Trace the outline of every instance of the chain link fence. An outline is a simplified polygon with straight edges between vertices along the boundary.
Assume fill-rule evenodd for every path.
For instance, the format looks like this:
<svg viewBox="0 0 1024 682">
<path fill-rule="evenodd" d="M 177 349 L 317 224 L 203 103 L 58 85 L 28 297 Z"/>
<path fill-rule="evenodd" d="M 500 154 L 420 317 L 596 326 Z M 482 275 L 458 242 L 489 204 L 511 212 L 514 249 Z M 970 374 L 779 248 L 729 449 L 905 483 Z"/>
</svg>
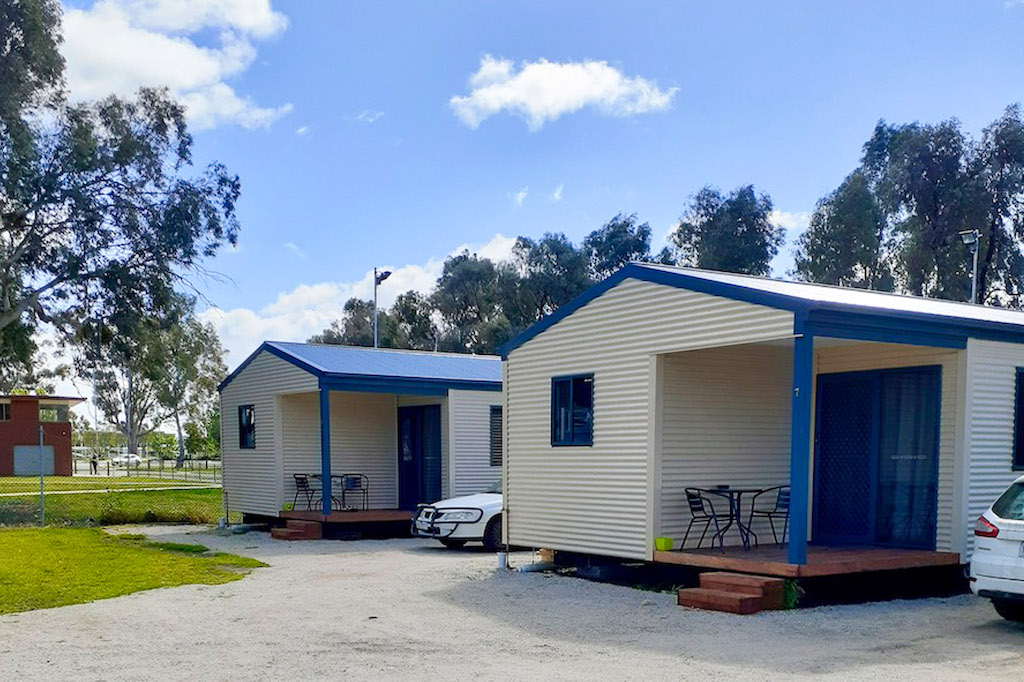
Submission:
<svg viewBox="0 0 1024 682">
<path fill-rule="evenodd" d="M 161 522 L 215 524 L 223 518 L 235 520 L 223 498 L 221 461 L 186 459 L 180 467 L 172 460 L 156 459 L 118 453 L 78 452 L 73 456 L 54 456 L 52 448 L 35 446 L 17 446 L 14 453 L 12 467 L 0 477 L 0 525 L 46 525 L 79 526 Z"/>
</svg>

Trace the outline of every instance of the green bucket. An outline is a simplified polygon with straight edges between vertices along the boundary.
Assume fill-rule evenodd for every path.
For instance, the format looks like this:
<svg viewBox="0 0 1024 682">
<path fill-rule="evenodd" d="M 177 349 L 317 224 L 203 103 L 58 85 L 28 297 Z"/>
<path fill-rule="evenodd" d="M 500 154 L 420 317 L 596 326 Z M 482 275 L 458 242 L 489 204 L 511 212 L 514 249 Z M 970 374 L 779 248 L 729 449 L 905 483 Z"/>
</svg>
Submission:
<svg viewBox="0 0 1024 682">
<path fill-rule="evenodd" d="M 659 551 L 672 551 L 673 542 L 672 538 L 666 537 L 656 537 L 655 540 L 655 549 Z"/>
</svg>

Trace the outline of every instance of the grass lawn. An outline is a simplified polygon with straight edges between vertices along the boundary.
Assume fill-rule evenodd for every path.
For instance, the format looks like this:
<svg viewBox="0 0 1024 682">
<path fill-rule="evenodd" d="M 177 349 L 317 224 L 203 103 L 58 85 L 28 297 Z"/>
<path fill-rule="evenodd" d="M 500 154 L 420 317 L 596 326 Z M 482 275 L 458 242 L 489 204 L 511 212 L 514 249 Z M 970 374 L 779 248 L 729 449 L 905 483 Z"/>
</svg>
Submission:
<svg viewBox="0 0 1024 682">
<path fill-rule="evenodd" d="M 267 565 L 257 560 L 229 554 L 208 552 L 204 546 L 148 542 L 142 535 L 113 536 L 96 528 L 0 529 L 0 614 L 82 603 L 129 594 L 142 590 L 191 584 L 220 584 L 241 579 L 250 569 Z"/>
<path fill-rule="evenodd" d="M 44 476 L 44 492 L 84 490 L 105 490 L 132 489 L 142 487 L 181 487 L 193 485 L 208 485 L 210 481 L 199 482 L 194 479 L 188 480 L 152 477 L 104 477 L 100 478 L 56 476 Z M 0 493 L 38 493 L 39 481 L 38 477 L 0 477 Z"/>
<path fill-rule="evenodd" d="M 195 490 L 170 490 L 45 495 L 45 517 L 48 525 L 105 525 L 162 522 L 187 523 L 216 523 L 223 514 L 222 489 L 199 489 Z M 27 495 L 23 497 L 0 497 L 0 525 L 28 525 L 38 522 L 38 496 Z"/>
</svg>

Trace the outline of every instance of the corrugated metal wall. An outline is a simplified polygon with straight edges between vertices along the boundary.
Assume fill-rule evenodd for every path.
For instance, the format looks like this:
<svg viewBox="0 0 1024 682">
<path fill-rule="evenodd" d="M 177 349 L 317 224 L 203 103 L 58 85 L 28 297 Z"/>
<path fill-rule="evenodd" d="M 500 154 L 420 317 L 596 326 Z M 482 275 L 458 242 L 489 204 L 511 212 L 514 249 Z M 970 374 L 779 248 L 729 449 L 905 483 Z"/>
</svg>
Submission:
<svg viewBox="0 0 1024 682">
<path fill-rule="evenodd" d="M 958 539 L 956 478 L 958 413 L 962 406 L 959 397 L 961 383 L 958 376 L 958 351 L 953 350 L 896 344 L 860 343 L 852 345 L 820 348 L 815 351 L 815 374 L 932 365 L 942 365 L 942 387 L 940 425 L 937 531 L 937 550 L 942 551 L 960 551 L 957 546 L 962 540 Z M 814 469 L 812 465 L 812 489 Z"/>
<path fill-rule="evenodd" d="M 788 312 L 646 282 L 627 279 L 511 353 L 506 365 L 506 500 L 509 541 L 513 544 L 640 559 L 648 557 L 654 509 L 649 495 L 648 442 L 651 354 L 780 338 L 793 333 L 793 316 Z M 594 373 L 594 442 L 592 447 L 550 447 L 550 380 L 555 375 Z"/>
<path fill-rule="evenodd" d="M 1024 366 L 1024 345 L 972 340 L 968 344 L 968 367 L 967 390 L 969 397 L 967 411 L 967 449 L 970 454 L 966 471 L 965 514 L 961 520 L 965 529 L 970 528 L 978 516 L 985 511 L 1013 480 L 1023 473 L 1012 468 L 1016 368 Z M 969 549 L 973 549 L 973 534 L 967 533 Z"/>
<path fill-rule="evenodd" d="M 231 511 L 265 515 L 277 515 L 282 501 L 280 448 L 281 419 L 278 413 L 276 393 L 315 391 L 317 387 L 317 377 L 265 351 L 257 356 L 221 393 L 221 440 L 224 469 L 224 488 Z M 237 407 L 246 404 L 253 404 L 255 408 L 255 449 L 239 449 Z"/>
<path fill-rule="evenodd" d="M 502 405 L 502 393 L 487 391 L 450 390 L 449 395 L 454 483 L 451 496 L 469 495 L 483 491 L 498 481 L 501 475 L 501 468 L 490 464 L 489 419 L 491 405 Z"/>
<path fill-rule="evenodd" d="M 710 488 L 720 483 L 739 487 L 769 487 L 789 484 L 790 432 L 793 351 L 791 346 L 745 345 L 665 355 L 662 379 L 664 383 L 662 408 L 657 421 L 661 426 L 662 463 L 660 485 L 660 520 L 655 530 L 656 535 L 673 538 L 675 547 L 680 547 L 691 517 L 683 490 L 688 487 Z M 761 543 L 773 542 L 768 523 L 758 523 L 753 527 Z M 710 496 L 717 513 L 728 514 L 728 503 L 725 498 Z M 695 524 L 686 547 L 696 547 L 703 525 Z M 726 544 L 739 544 L 740 539 L 735 530 L 725 537 Z M 760 508 L 774 504 L 767 495 L 758 501 Z M 744 510 L 751 501 L 748 497 L 744 499 Z M 779 523 L 777 530 L 781 538 L 783 527 Z"/>
<path fill-rule="evenodd" d="M 391 394 L 360 393 L 332 391 L 330 395 L 331 429 L 331 462 L 332 474 L 362 473 L 370 480 L 369 507 L 379 509 L 389 509 L 397 507 L 397 434 L 396 397 Z M 321 468 L 319 411 L 319 393 L 280 397 L 283 418 L 282 441 L 283 463 L 282 474 L 285 502 L 293 502 L 295 490 L 293 473 L 319 474 Z M 340 490 L 333 493 L 340 501 Z"/>
</svg>

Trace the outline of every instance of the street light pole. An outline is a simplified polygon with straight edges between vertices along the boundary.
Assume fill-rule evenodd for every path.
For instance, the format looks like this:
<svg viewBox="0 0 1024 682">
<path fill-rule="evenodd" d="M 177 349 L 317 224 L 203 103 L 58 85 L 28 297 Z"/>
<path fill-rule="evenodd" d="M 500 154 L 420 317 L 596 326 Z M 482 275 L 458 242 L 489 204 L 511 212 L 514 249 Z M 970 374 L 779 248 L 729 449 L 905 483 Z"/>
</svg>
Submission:
<svg viewBox="0 0 1024 682">
<path fill-rule="evenodd" d="M 977 303 L 978 283 L 978 257 L 980 234 L 977 229 L 958 232 L 963 244 L 968 247 L 972 255 L 971 301 L 972 305 Z"/>
<path fill-rule="evenodd" d="M 390 271 L 382 271 L 378 273 L 378 269 L 374 267 L 374 293 L 373 316 L 373 347 L 378 349 L 378 294 L 377 290 L 380 284 L 392 274 Z"/>
</svg>

